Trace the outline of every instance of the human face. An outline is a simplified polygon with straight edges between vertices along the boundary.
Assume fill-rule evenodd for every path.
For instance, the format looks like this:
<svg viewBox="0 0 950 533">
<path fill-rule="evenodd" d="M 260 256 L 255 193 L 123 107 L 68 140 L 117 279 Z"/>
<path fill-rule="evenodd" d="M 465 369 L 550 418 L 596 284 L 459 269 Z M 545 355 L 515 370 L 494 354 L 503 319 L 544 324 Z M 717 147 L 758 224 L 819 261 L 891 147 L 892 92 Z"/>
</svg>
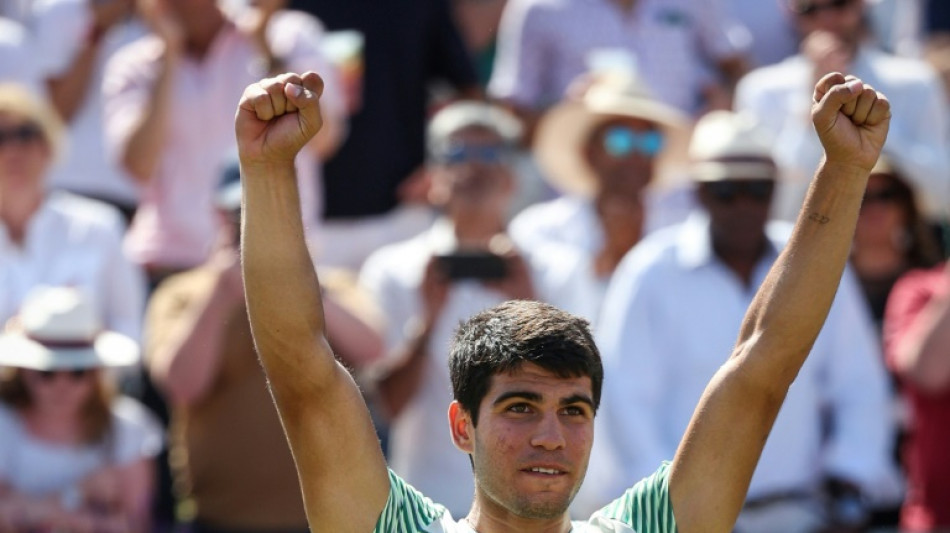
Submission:
<svg viewBox="0 0 950 533">
<path fill-rule="evenodd" d="M 5 191 L 41 190 L 43 186 L 43 178 L 51 159 L 51 151 L 41 129 L 33 122 L 21 116 L 0 112 L 0 192 Z"/>
<path fill-rule="evenodd" d="M 628 197 L 639 196 L 652 177 L 655 159 L 663 145 L 663 136 L 656 124 L 641 119 L 626 117 L 615 117 L 598 124 L 590 134 L 585 150 L 586 159 L 593 172 L 600 182 L 600 193 L 614 195 L 618 194 Z"/>
<path fill-rule="evenodd" d="M 869 178 L 863 202 L 861 208 L 855 232 L 855 244 L 857 249 L 863 249 L 873 246 L 877 249 L 886 248 L 897 248 L 901 242 L 895 236 L 900 235 L 904 232 L 908 217 L 904 205 L 904 192 L 900 189 L 895 177 L 885 174 L 872 174 Z"/>
<path fill-rule="evenodd" d="M 32 400 L 32 407 L 41 412 L 61 414 L 73 414 L 79 412 L 93 392 L 95 381 L 98 377 L 98 371 L 93 369 L 83 370 L 49 371 L 42 371 L 22 369 L 24 382 Z"/>
<path fill-rule="evenodd" d="M 792 10 L 795 14 L 796 22 L 802 35 L 808 35 L 816 31 L 823 31 L 830 32 L 847 43 L 856 43 L 860 36 L 862 27 L 863 5 L 863 0 L 791 0 L 790 5 Z"/>
<path fill-rule="evenodd" d="M 739 254 L 744 256 L 759 253 L 765 241 L 765 229 L 774 188 L 774 180 L 765 178 L 746 180 L 726 180 L 701 183 L 698 190 L 700 201 L 709 215 L 712 240 L 715 248 L 722 252 Z"/>
<path fill-rule="evenodd" d="M 432 186 L 433 201 L 450 212 L 454 211 L 504 213 L 514 190 L 514 177 L 508 166 L 510 150 L 495 132 L 481 127 L 469 127 L 450 135 L 442 152 L 434 155 L 435 162 Z"/>
<path fill-rule="evenodd" d="M 592 385 L 589 377 L 562 378 L 532 363 L 526 363 L 512 373 L 493 375 L 489 389 L 481 404 L 477 427 L 473 427 L 470 418 L 456 401 L 450 410 L 453 437 L 458 447 L 472 456 L 476 485 L 476 505 L 480 513 L 501 517 L 546 520 L 558 520 L 563 518 L 585 475 L 593 439 L 593 418 Z"/>
</svg>

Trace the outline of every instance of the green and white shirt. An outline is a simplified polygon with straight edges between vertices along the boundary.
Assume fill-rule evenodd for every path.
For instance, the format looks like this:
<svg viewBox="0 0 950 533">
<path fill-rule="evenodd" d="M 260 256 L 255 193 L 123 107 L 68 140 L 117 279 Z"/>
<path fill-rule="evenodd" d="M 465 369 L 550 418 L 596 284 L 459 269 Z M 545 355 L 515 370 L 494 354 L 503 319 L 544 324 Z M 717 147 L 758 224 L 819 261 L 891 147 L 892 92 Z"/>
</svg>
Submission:
<svg viewBox="0 0 950 533">
<path fill-rule="evenodd" d="M 665 463 L 652 475 L 644 479 L 628 490 L 619 498 L 596 513 L 586 522 L 579 521 L 573 522 L 572 533 L 673 533 L 677 532 L 669 496 L 669 463 Z M 388 500 L 373 533 L 476 533 L 467 523 L 455 521 L 444 507 L 433 502 L 390 471 L 391 488 Z"/>
</svg>

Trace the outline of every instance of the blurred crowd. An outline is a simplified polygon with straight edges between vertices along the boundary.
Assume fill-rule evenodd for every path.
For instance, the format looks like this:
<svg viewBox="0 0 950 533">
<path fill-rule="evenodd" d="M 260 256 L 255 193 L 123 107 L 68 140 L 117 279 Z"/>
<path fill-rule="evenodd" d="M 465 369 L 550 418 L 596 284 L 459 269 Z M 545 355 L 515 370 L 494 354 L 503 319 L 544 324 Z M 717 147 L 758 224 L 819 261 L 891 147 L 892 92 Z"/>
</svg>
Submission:
<svg viewBox="0 0 950 533">
<path fill-rule="evenodd" d="M 950 532 L 950 126 L 950 2 L 928 0 L 0 0 L 0 532 L 294 532 L 307 530 L 296 472 L 250 336 L 240 267 L 241 179 L 232 127 L 236 106 L 246 85 L 273 74 L 314 70 L 324 78 L 323 129 L 296 159 L 307 240 L 323 286 L 328 340 L 364 391 L 392 470 L 458 516 L 466 516 L 473 493 L 472 466 L 450 442 L 445 413 L 452 399 L 446 355 L 457 323 L 504 300 L 537 298 L 590 320 L 607 372 L 588 476 L 571 509 L 586 517 L 673 456 L 704 386 L 730 353 L 746 308 L 785 244 L 822 153 L 809 119 L 815 81 L 828 72 L 852 73 L 888 96 L 893 110 L 889 137 L 867 186 L 846 271 L 827 322 L 779 415 L 752 481 L 736 533 Z"/>
</svg>

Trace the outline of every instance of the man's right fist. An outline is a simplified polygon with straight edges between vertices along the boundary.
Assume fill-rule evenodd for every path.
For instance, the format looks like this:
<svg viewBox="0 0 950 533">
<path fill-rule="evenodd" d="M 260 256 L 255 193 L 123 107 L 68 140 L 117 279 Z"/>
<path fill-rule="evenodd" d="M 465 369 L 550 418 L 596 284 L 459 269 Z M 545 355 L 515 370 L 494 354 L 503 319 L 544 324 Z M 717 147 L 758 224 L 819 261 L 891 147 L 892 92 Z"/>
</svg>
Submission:
<svg viewBox="0 0 950 533">
<path fill-rule="evenodd" d="M 826 159 L 829 163 L 858 167 L 869 172 L 876 162 L 887 136 L 891 114 L 890 104 L 886 97 L 854 76 L 845 76 L 839 73 L 832 73 L 823 77 L 816 85 L 813 97 L 812 119 L 817 133 L 825 151 Z"/>
<path fill-rule="evenodd" d="M 242 168 L 251 165 L 264 165 L 292 163 L 298 151 L 306 145 L 322 126 L 322 118 L 319 105 L 319 100 L 323 90 L 323 81 L 314 71 L 301 75 L 289 73 L 262 80 L 247 87 L 241 99 L 235 119 L 236 136 Z"/>
</svg>

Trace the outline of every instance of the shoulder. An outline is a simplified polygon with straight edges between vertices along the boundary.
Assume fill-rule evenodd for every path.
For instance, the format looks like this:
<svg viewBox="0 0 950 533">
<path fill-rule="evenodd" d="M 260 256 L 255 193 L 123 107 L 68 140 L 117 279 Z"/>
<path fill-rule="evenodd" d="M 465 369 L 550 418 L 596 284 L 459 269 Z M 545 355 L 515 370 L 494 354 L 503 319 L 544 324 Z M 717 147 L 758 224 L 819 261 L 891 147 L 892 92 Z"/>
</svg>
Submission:
<svg viewBox="0 0 950 533">
<path fill-rule="evenodd" d="M 47 208 L 65 223 L 95 234 L 106 234 L 120 239 L 125 229 L 125 224 L 119 212 L 113 207 L 102 202 L 85 198 L 65 192 L 56 192 L 51 194 L 46 203 Z"/>
<path fill-rule="evenodd" d="M 648 272 L 652 270 L 665 271 L 671 265 L 676 263 L 678 246 L 683 230 L 682 224 L 663 228 L 647 236 L 632 248 L 618 266 L 615 276 L 619 274 L 626 275 L 635 272 Z"/>
<path fill-rule="evenodd" d="M 157 73 L 157 67 L 163 53 L 163 43 L 156 35 L 147 34 L 119 48 L 112 56 L 107 63 L 107 72 L 113 75 L 119 75 L 125 77 L 133 77 L 141 75 L 152 75 Z"/>
<path fill-rule="evenodd" d="M 780 92 L 792 89 L 800 84 L 803 75 L 808 71 L 810 67 L 802 56 L 796 55 L 775 64 L 753 69 L 740 80 L 737 90 L 744 93 L 753 92 L 757 93 Z"/>
<path fill-rule="evenodd" d="M 440 532 L 450 533 L 456 530 L 450 515 L 444 507 L 434 503 L 390 470 L 389 470 L 390 492 L 386 504 L 378 520 L 374 533 L 407 532 Z"/>
<path fill-rule="evenodd" d="M 873 50 L 864 50 L 871 65 L 888 84 L 906 85 L 921 84 L 935 84 L 938 80 L 937 74 L 929 64 L 919 59 L 893 55 Z"/>
<path fill-rule="evenodd" d="M 594 514 L 588 524 L 595 527 L 600 531 L 632 531 L 629 529 L 621 529 L 621 525 L 640 533 L 672 533 L 677 531 L 669 493 L 669 483 L 670 463 L 664 462 L 654 474 L 645 478 L 626 491 L 622 496 Z"/>
<path fill-rule="evenodd" d="M 374 252 L 368 257 L 360 271 L 360 282 L 362 283 L 380 278 L 391 277 L 399 277 L 421 269 L 431 254 L 431 248 L 428 242 L 429 230 L 409 239 L 383 246 Z"/>
</svg>

